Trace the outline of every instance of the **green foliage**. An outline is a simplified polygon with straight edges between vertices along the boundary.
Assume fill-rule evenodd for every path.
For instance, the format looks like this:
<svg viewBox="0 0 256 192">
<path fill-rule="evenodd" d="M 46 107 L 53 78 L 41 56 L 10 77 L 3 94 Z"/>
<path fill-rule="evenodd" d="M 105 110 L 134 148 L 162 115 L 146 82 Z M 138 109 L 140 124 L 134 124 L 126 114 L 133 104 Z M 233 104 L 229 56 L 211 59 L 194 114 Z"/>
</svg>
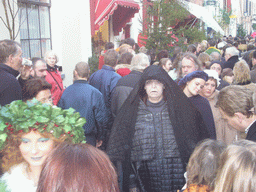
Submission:
<svg viewBox="0 0 256 192">
<path fill-rule="evenodd" d="M 148 36 L 146 48 L 150 49 L 154 48 L 158 51 L 164 49 L 170 50 L 174 44 L 178 42 L 179 40 L 177 36 L 174 32 L 171 27 L 176 25 L 178 21 L 182 21 L 186 18 L 189 13 L 175 0 L 165 0 L 161 1 L 157 1 L 153 2 L 153 6 L 149 6 L 148 11 L 147 9 L 148 17 L 148 28 L 146 34 Z"/>
<path fill-rule="evenodd" d="M 227 11 L 227 9 L 225 8 L 223 9 L 219 8 L 219 13 L 221 14 L 217 17 L 217 21 L 221 27 L 225 29 L 229 26 L 230 22 L 230 16 L 232 15 L 232 11 Z"/>
<path fill-rule="evenodd" d="M 256 23 L 252 24 L 253 31 L 254 30 L 256 30 Z"/>
<path fill-rule="evenodd" d="M 238 24 L 237 27 L 237 37 L 241 37 L 242 38 L 246 36 L 247 34 L 246 30 L 243 28 L 243 24 Z"/>
<path fill-rule="evenodd" d="M 92 56 L 88 58 L 88 62 L 90 69 L 90 74 L 92 74 L 96 71 L 98 70 L 99 62 L 99 56 L 96 54 L 95 47 L 97 47 L 96 43 L 92 37 Z"/>
<path fill-rule="evenodd" d="M 5 146 L 5 142 L 8 137 L 13 134 L 20 133 L 28 133 L 32 128 L 42 133 L 46 131 L 47 132 L 52 134 L 55 138 L 59 138 L 61 135 L 66 134 L 68 135 L 70 140 L 74 143 L 79 143 L 84 142 L 85 139 L 83 126 L 86 122 L 85 118 L 81 118 L 78 112 L 71 108 L 64 110 L 58 107 L 53 107 L 47 104 L 43 104 L 35 99 L 31 101 L 23 102 L 20 100 L 14 101 L 8 105 L 0 107 L 0 150 Z"/>
<path fill-rule="evenodd" d="M 98 70 L 99 63 L 99 59 L 97 55 L 93 52 L 92 57 L 91 56 L 88 60 L 88 62 L 90 69 L 90 74 L 92 74 Z"/>
<path fill-rule="evenodd" d="M 193 27 L 192 29 L 190 25 L 185 25 L 184 21 L 190 13 L 184 8 L 180 1 L 174 0 L 164 0 L 160 1 L 154 1 L 152 6 L 149 6 L 147 11 L 148 15 L 148 27 L 146 33 L 148 38 L 146 41 L 146 49 L 155 49 L 157 53 L 161 50 L 165 49 L 171 52 L 174 46 L 184 47 L 184 40 L 186 37 L 189 41 L 189 43 L 199 42 L 205 39 L 204 31 L 200 31 L 199 26 Z"/>
<path fill-rule="evenodd" d="M 179 29 L 179 33 L 183 33 L 184 35 L 188 40 L 189 44 L 192 44 L 197 42 L 201 42 L 201 41 L 206 39 L 205 31 L 204 30 L 200 30 L 199 28 L 199 24 L 196 24 L 195 26 L 191 28 L 187 28 L 183 27 Z"/>
</svg>

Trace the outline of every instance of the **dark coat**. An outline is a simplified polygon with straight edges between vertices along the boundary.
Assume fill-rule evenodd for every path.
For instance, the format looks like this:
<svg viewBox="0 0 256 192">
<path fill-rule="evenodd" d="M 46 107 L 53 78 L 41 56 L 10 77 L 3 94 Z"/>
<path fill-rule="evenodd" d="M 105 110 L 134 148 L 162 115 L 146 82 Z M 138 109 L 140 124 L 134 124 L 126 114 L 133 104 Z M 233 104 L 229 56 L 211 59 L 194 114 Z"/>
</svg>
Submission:
<svg viewBox="0 0 256 192">
<path fill-rule="evenodd" d="M 256 65 L 254 66 L 253 66 L 250 72 L 251 80 L 253 83 L 256 83 Z"/>
<path fill-rule="evenodd" d="M 139 81 L 141 77 L 142 73 L 138 71 L 131 71 L 131 73 L 121 78 L 116 85 L 113 92 L 111 102 L 111 108 L 113 116 L 116 117 L 118 111 L 121 107 L 124 102 L 127 98 L 135 86 Z"/>
<path fill-rule="evenodd" d="M 189 97 L 189 99 L 195 106 L 200 112 L 204 121 L 205 124 L 208 129 L 208 130 L 210 134 L 210 138 L 212 139 L 216 139 L 216 134 L 215 125 L 213 117 L 213 114 L 210 105 L 209 101 L 205 98 L 200 95 L 196 95 L 196 96 Z"/>
<path fill-rule="evenodd" d="M 16 78 L 19 74 L 19 72 L 8 66 L 4 64 L 0 63 L 0 105 L 4 106 L 5 105 L 10 103 L 15 100 L 21 100 L 22 98 L 22 92 L 21 87 L 17 79 Z"/>
<path fill-rule="evenodd" d="M 89 80 L 89 84 L 98 89 L 102 94 L 104 98 L 105 104 L 108 110 L 112 109 L 111 108 L 111 95 L 118 81 L 121 77 L 119 74 L 117 74 L 113 68 L 109 66 L 105 65 L 103 65 L 102 69 L 97 71 L 90 76 Z"/>
<path fill-rule="evenodd" d="M 106 129 L 109 118 L 109 114 L 107 112 L 103 98 L 102 94 L 95 88 L 90 85 L 84 80 L 77 80 L 64 91 L 60 100 L 58 106 L 64 109 L 67 109 L 71 107 L 75 109 L 76 111 L 80 113 L 81 117 L 86 117 L 86 123 L 83 127 L 85 131 L 86 141 L 95 146 L 96 139 L 101 139 L 104 129 Z"/>
<path fill-rule="evenodd" d="M 229 58 L 228 61 L 224 62 L 222 68 L 223 69 L 227 68 L 231 68 L 233 71 L 233 68 L 235 64 L 235 63 L 239 61 L 238 56 L 233 56 Z"/>
<path fill-rule="evenodd" d="M 220 83 L 218 87 L 217 86 L 217 90 L 220 90 L 225 87 L 231 85 L 225 81 L 221 79 L 220 78 Z"/>
<path fill-rule="evenodd" d="M 255 141 L 256 141 L 256 120 L 250 127 L 248 132 L 247 135 L 246 139 L 248 140 Z"/>
<path fill-rule="evenodd" d="M 187 98 L 177 85 L 161 67 L 153 65 L 145 69 L 139 82 L 132 91 L 120 109 L 113 126 L 107 148 L 107 152 L 112 161 L 121 161 L 124 172 L 124 189 L 129 188 L 129 176 L 132 170 L 130 164 L 131 158 L 131 150 L 133 135 L 134 137 L 135 126 L 140 98 L 141 98 L 146 94 L 144 87 L 146 80 L 155 79 L 163 83 L 165 87 L 165 96 L 167 103 L 168 111 L 173 128 L 175 137 L 181 157 L 183 161 L 184 169 L 189 158 L 195 147 L 199 141 L 210 137 L 200 113 Z"/>
</svg>

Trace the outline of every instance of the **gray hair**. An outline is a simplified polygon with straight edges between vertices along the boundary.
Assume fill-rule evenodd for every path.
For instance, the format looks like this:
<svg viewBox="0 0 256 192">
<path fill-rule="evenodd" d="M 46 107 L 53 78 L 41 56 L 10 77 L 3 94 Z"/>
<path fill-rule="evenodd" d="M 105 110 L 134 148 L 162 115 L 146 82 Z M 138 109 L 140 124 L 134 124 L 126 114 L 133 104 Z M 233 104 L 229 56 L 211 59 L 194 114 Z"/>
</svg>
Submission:
<svg viewBox="0 0 256 192">
<path fill-rule="evenodd" d="M 56 59 L 56 65 L 58 63 L 59 59 L 58 55 L 56 54 L 57 53 L 52 50 L 49 51 L 48 50 L 45 54 L 44 60 L 46 61 L 48 56 L 50 55 L 54 55 Z"/>
<path fill-rule="evenodd" d="M 221 57 L 221 54 L 218 52 L 215 51 L 211 53 L 210 56 L 212 60 L 212 61 L 216 60 L 220 61 Z"/>
<path fill-rule="evenodd" d="M 133 70 L 143 72 L 143 70 L 149 66 L 150 64 L 150 63 L 149 59 L 147 55 L 143 53 L 139 53 L 137 54 L 132 58 L 131 65 L 131 70 Z"/>
<path fill-rule="evenodd" d="M 230 47 L 226 49 L 225 54 L 230 54 L 232 56 L 238 56 L 239 55 L 239 51 L 234 47 Z"/>
<path fill-rule="evenodd" d="M 196 66 L 198 71 L 201 71 L 202 69 L 202 63 L 197 57 L 195 54 L 189 52 L 185 52 L 187 53 L 184 53 L 182 57 L 180 59 L 178 63 L 178 73 L 179 77 L 182 77 L 182 60 L 185 58 L 190 60 L 193 61 L 194 65 Z"/>
</svg>

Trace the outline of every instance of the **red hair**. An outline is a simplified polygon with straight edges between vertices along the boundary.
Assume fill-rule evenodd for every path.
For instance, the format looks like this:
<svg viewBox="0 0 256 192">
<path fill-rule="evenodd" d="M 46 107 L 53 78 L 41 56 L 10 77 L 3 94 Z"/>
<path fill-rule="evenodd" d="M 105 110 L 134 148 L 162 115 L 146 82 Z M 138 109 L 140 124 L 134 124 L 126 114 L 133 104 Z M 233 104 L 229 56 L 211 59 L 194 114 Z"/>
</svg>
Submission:
<svg viewBox="0 0 256 192">
<path fill-rule="evenodd" d="M 47 159 L 45 164 L 42 170 L 38 184 L 37 192 L 59 192 L 57 191 L 66 192 L 96 192 L 119 192 L 116 172 L 111 162 L 106 154 L 102 151 L 88 144 L 73 144 L 63 143 L 58 146 L 51 154 Z"/>
</svg>

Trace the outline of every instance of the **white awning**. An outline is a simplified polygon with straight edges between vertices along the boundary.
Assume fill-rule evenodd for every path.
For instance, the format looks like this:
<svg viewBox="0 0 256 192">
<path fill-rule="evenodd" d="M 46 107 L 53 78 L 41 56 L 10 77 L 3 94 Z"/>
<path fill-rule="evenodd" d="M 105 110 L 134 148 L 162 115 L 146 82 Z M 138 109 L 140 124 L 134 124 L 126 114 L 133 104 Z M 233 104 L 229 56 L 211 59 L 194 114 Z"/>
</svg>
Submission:
<svg viewBox="0 0 256 192">
<path fill-rule="evenodd" d="M 183 4 L 184 8 L 185 8 L 193 15 L 204 22 L 208 27 L 210 27 L 217 32 L 220 32 L 220 34 L 224 35 L 224 31 L 222 29 L 212 16 L 210 15 L 208 10 L 206 8 L 193 3 L 185 1 L 181 1 Z"/>
</svg>

